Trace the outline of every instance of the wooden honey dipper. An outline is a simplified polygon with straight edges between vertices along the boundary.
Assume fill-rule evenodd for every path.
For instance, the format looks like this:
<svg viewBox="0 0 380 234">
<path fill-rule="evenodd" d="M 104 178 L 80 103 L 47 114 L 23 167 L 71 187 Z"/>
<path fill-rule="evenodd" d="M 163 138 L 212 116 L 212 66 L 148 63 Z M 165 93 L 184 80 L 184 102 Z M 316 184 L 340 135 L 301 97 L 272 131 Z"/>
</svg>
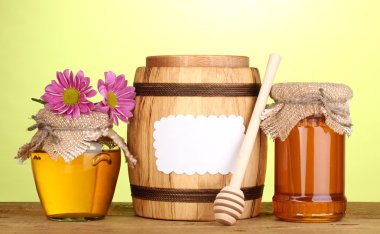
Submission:
<svg viewBox="0 0 380 234">
<path fill-rule="evenodd" d="M 269 58 L 266 70 L 264 77 L 264 81 L 262 85 L 246 132 L 246 135 L 241 146 L 236 166 L 230 182 L 229 186 L 224 187 L 216 197 L 214 204 L 215 221 L 225 225 L 233 225 L 243 212 L 245 202 L 243 193 L 240 189 L 245 173 L 256 138 L 260 123 L 260 114 L 264 111 L 271 88 L 281 57 L 275 54 L 271 54 Z M 258 163 L 258 156 L 254 161 Z"/>
</svg>

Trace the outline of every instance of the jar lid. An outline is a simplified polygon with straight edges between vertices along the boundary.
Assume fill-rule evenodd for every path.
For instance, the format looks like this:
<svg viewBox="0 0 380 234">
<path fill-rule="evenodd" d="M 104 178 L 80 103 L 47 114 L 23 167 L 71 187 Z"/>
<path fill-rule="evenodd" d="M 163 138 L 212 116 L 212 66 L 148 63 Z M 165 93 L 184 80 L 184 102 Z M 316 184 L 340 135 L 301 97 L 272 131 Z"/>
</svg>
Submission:
<svg viewBox="0 0 380 234">
<path fill-rule="evenodd" d="M 261 127 L 266 134 L 270 135 L 274 139 L 278 137 L 282 140 L 285 140 L 293 127 L 301 120 L 312 115 L 321 114 L 325 116 L 327 125 L 337 133 L 350 135 L 352 130 L 352 125 L 349 110 L 348 100 L 352 99 L 353 93 L 351 88 L 344 84 L 324 83 L 280 83 L 272 86 L 272 88 L 270 96 L 274 99 L 275 103 L 267 107 L 263 113 Z"/>
<path fill-rule="evenodd" d="M 127 159 L 131 166 L 135 166 L 136 160 L 129 152 L 126 144 L 123 139 L 113 130 L 111 122 L 107 114 L 94 111 L 87 115 L 82 115 L 77 118 L 69 119 L 62 115 L 58 115 L 45 108 L 39 111 L 35 116 L 31 117 L 37 122 L 27 130 L 31 131 L 38 128 L 38 130 L 29 143 L 26 144 L 20 148 L 16 157 L 22 162 L 26 160 L 31 152 L 41 149 L 47 152 L 53 160 L 58 159 L 58 157 L 62 157 L 66 162 L 70 162 L 80 155 L 87 151 L 90 147 L 92 142 L 95 142 L 103 137 L 108 137 L 117 145 L 122 149 Z"/>
<path fill-rule="evenodd" d="M 324 97 L 328 99 L 331 102 L 337 102 L 342 103 L 346 102 L 352 98 L 353 94 L 351 88 L 346 85 L 342 84 L 328 83 L 279 83 L 272 86 L 270 95 L 272 99 L 276 102 L 287 102 L 296 101 L 300 102 L 303 99 L 306 103 L 310 97 L 320 96 L 322 90 Z"/>
</svg>

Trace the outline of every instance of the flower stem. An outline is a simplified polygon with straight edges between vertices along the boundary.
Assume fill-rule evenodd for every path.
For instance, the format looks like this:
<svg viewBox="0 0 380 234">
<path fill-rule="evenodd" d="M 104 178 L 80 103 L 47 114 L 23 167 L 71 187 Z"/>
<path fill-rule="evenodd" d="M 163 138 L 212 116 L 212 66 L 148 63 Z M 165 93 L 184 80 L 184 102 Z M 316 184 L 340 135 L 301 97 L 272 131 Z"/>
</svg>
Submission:
<svg viewBox="0 0 380 234">
<path fill-rule="evenodd" d="M 31 100 L 37 102 L 41 104 L 46 104 L 47 102 L 40 99 L 35 98 L 31 98 Z"/>
</svg>

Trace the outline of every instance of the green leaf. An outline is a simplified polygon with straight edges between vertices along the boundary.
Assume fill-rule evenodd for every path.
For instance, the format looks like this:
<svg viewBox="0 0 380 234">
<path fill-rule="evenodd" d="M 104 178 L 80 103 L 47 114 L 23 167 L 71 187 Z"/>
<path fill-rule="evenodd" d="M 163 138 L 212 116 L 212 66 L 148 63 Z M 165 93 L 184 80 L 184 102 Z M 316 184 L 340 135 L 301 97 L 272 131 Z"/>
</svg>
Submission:
<svg viewBox="0 0 380 234">
<path fill-rule="evenodd" d="M 47 102 L 40 99 L 35 98 L 31 98 L 31 100 L 37 102 L 41 104 L 46 104 Z"/>
</svg>

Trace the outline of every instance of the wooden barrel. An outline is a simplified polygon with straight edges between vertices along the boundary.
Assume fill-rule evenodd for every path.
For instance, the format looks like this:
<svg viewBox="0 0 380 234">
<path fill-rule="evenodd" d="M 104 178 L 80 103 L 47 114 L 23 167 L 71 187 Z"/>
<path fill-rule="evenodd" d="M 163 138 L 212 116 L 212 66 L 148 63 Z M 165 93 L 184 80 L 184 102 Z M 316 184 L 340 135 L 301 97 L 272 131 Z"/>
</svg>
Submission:
<svg viewBox="0 0 380 234">
<path fill-rule="evenodd" d="M 198 129 L 203 130 L 194 119 L 209 121 L 220 120 L 223 128 L 225 119 L 241 116 L 242 133 L 246 130 L 260 87 L 260 80 L 257 68 L 249 68 L 249 58 L 241 56 L 154 56 L 146 58 L 146 67 L 137 68 L 134 83 L 136 90 L 136 106 L 128 128 L 128 146 L 132 154 L 137 158 L 138 162 L 135 168 L 129 168 L 129 176 L 134 208 L 136 215 L 149 218 L 173 220 L 214 220 L 213 202 L 217 193 L 230 182 L 231 173 L 212 172 L 206 168 L 201 172 L 202 163 L 207 161 L 209 167 L 220 163 L 218 156 L 210 154 L 195 162 L 179 153 L 177 141 L 181 136 L 188 137 L 185 132 L 179 133 L 182 128 L 173 134 L 183 134 L 172 138 L 168 129 L 169 135 L 155 133 L 157 126 L 164 126 L 163 120 L 168 124 L 180 122 L 185 118 L 189 118 L 191 123 L 196 123 L 194 128 L 190 127 L 187 131 Z M 259 214 L 265 177 L 267 137 L 260 131 L 252 154 L 259 157 L 259 165 L 254 165 L 252 159 L 248 166 L 242 186 L 242 190 L 245 194 L 245 209 L 241 218 L 255 217 Z M 170 142 L 164 140 L 173 140 L 173 148 L 178 151 L 172 159 L 174 168 L 181 164 L 181 160 L 190 160 L 188 164 L 183 167 L 191 167 L 192 163 L 196 163 L 198 168 L 188 168 L 184 171 L 172 169 L 166 170 L 159 167 L 171 167 L 159 162 L 159 157 L 166 157 L 163 153 L 164 145 L 168 146 L 165 151 L 171 154 Z M 190 147 L 183 149 L 183 154 L 188 153 L 210 139 L 204 138 L 203 143 L 191 136 L 194 141 L 189 142 Z M 202 148 L 205 152 L 221 152 L 214 148 Z M 194 153 L 189 157 L 197 158 L 198 154 Z M 215 147 L 229 147 L 228 143 L 223 145 Z M 213 163 L 208 160 L 208 156 L 213 157 Z M 215 132 L 210 134 L 215 137 Z M 162 138 L 157 140 L 157 135 Z M 223 137 L 218 139 L 223 142 Z M 237 158 L 237 153 L 232 157 Z M 160 156 L 157 156 L 160 149 Z"/>
</svg>

